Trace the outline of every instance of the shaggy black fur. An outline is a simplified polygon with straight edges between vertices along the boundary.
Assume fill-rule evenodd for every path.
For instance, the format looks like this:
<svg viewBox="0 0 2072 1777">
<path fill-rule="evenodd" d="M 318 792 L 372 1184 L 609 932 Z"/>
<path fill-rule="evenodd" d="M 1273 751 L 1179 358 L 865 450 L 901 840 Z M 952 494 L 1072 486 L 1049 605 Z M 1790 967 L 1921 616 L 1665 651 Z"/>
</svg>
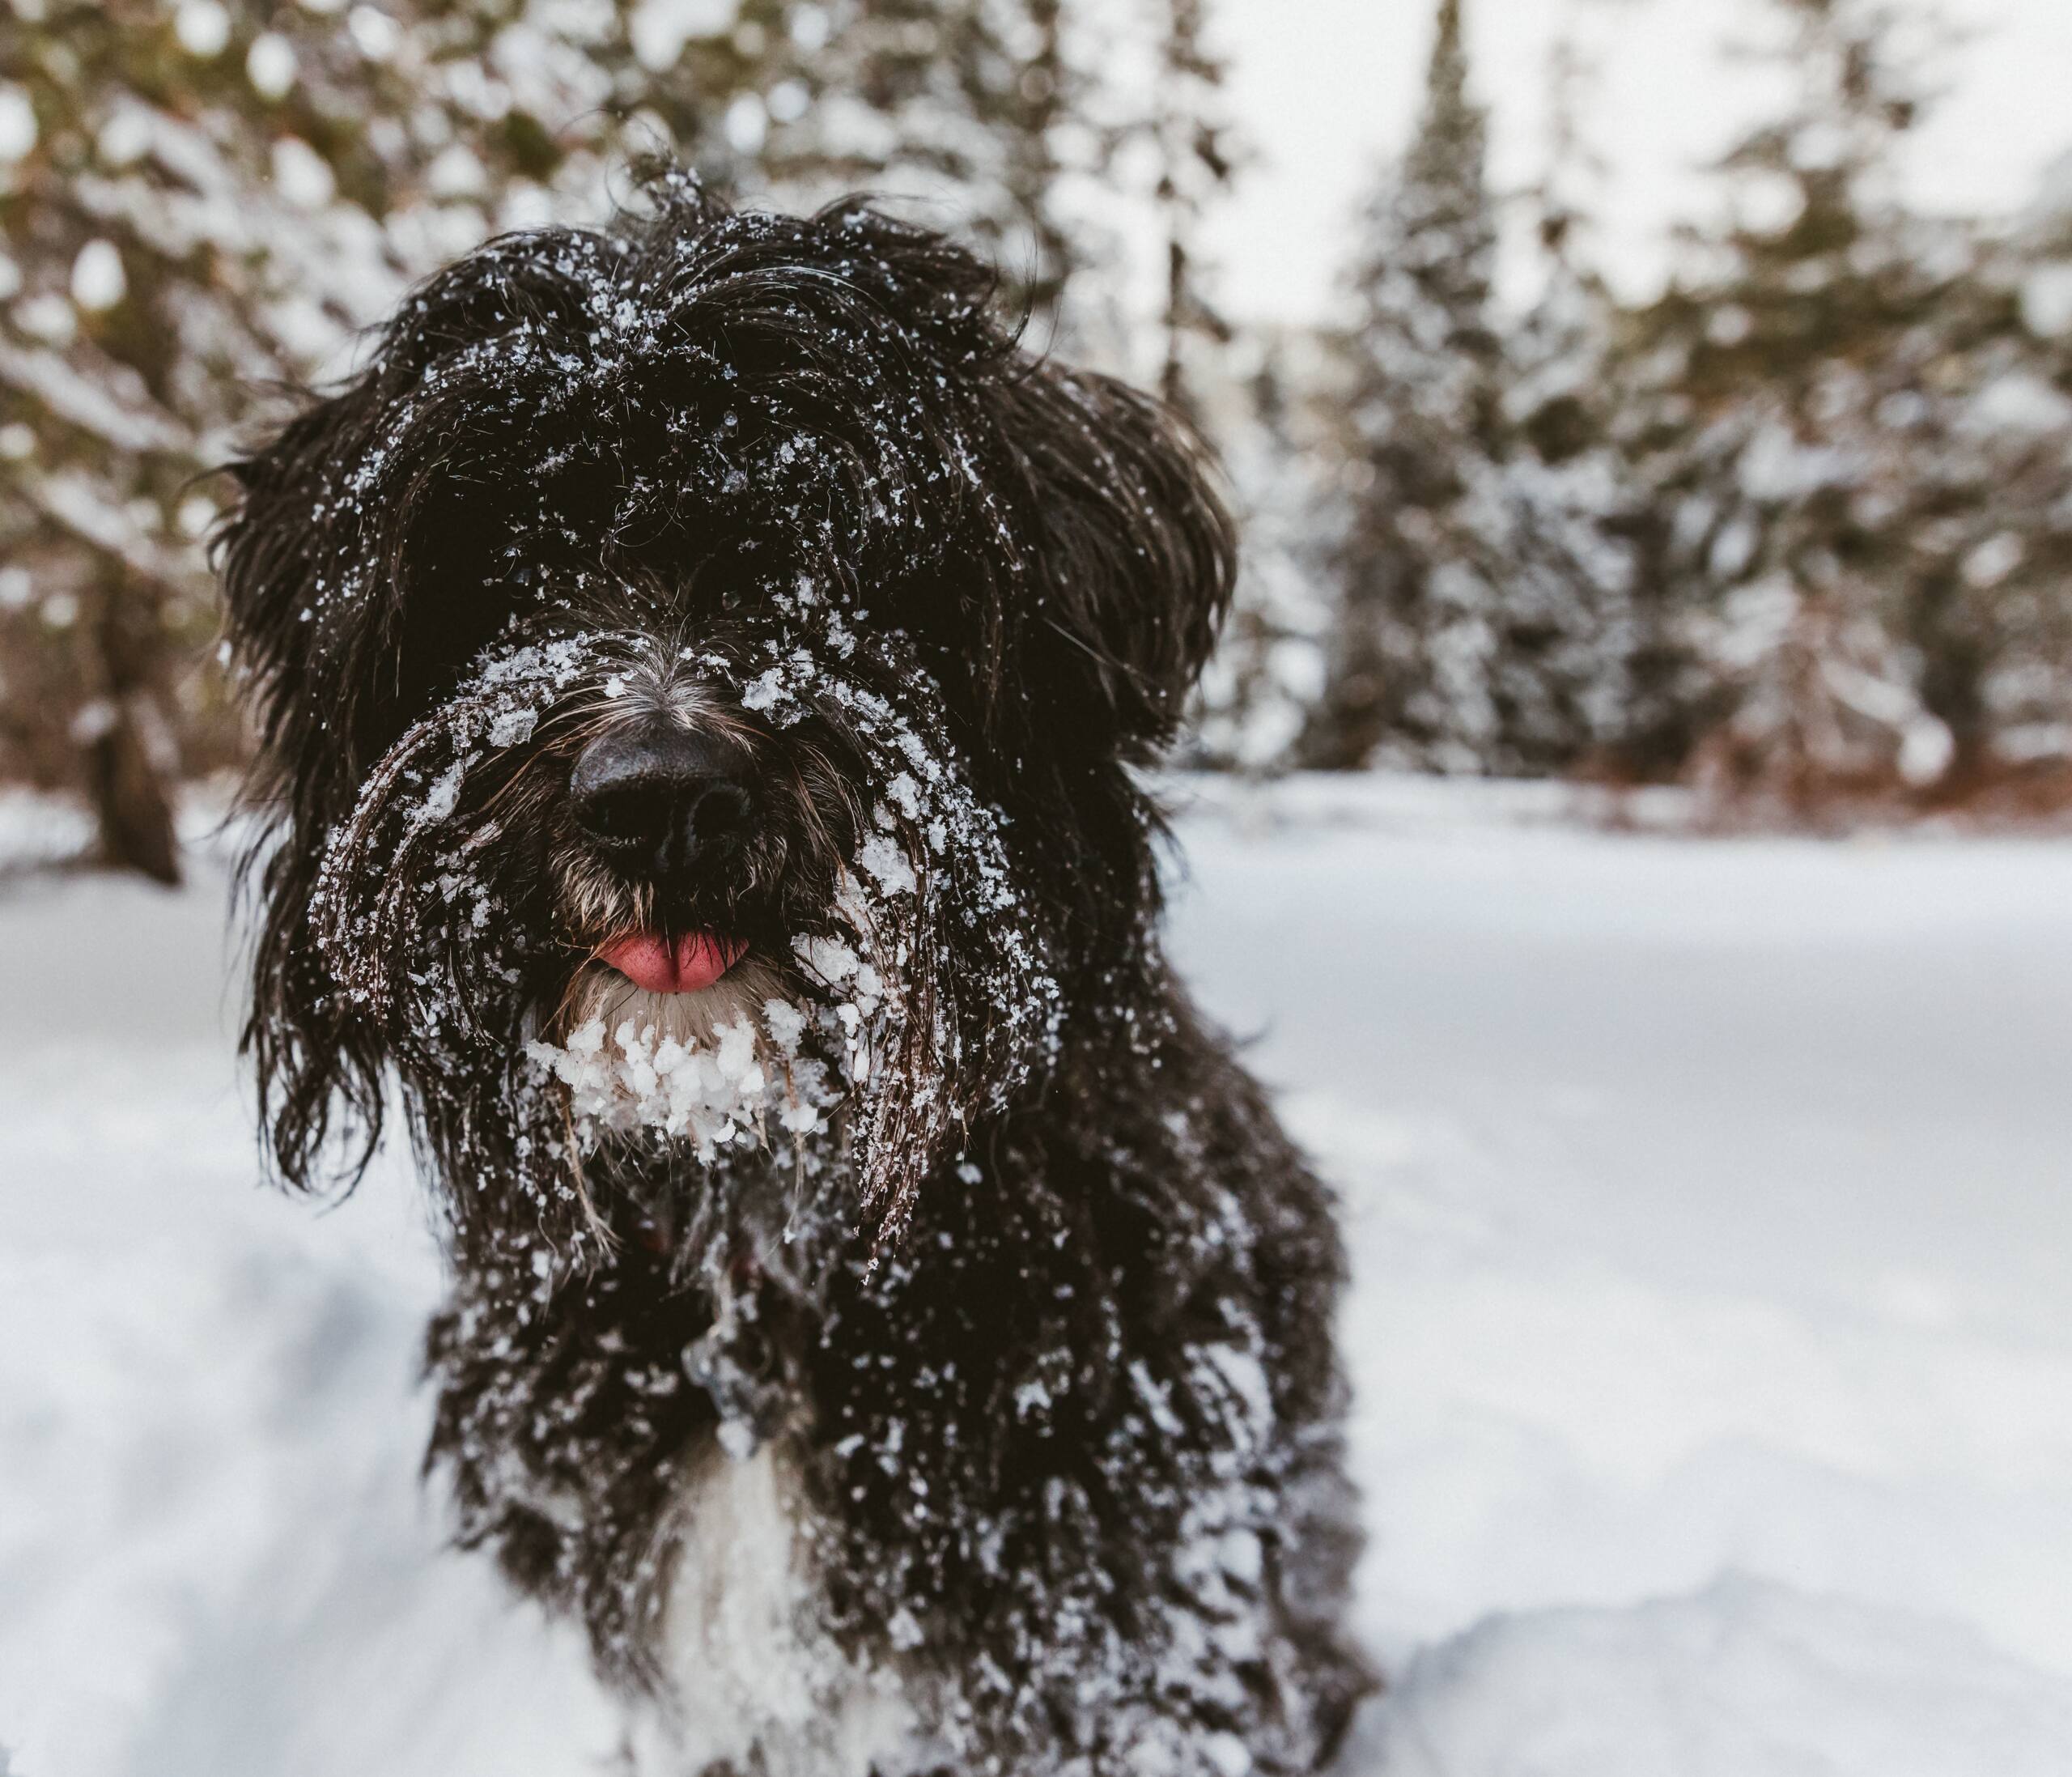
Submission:
<svg viewBox="0 0 2072 1777">
<path fill-rule="evenodd" d="M 991 314 L 987 272 L 945 240 L 851 202 L 808 219 L 734 211 L 675 176 L 614 232 L 546 231 L 499 240 L 436 277 L 391 322 L 368 368 L 237 466 L 244 499 L 221 542 L 232 632 L 262 742 L 257 789 L 278 817 L 253 868 L 263 916 L 249 1027 L 275 1164 L 298 1187 L 356 1174 L 378 1137 L 393 1078 L 450 1232 L 454 1295 L 429 1341 L 440 1405 L 430 1462 L 451 1475 L 468 1541 L 490 1545 L 520 1586 L 583 1613 L 602 1666 L 633 1692 L 672 1685 L 669 1614 L 686 1474 L 715 1452 L 779 1448 L 800 1480 L 800 1524 L 825 1637 L 855 1671 L 897 1671 L 928 1751 L 877 1770 L 1214 1773 L 1313 1769 L 1370 1681 L 1339 1629 L 1357 1535 L 1340 1452 L 1341 1383 L 1331 1338 L 1342 1263 L 1327 1196 L 1170 976 L 1157 946 L 1157 815 L 1131 773 L 1167 742 L 1228 597 L 1234 545 L 1198 447 L 1174 418 L 1125 386 L 1029 356 Z M 842 1038 L 800 942 L 866 934 L 886 1001 L 853 1052 L 869 1054 L 826 1130 L 695 1155 L 658 1137 L 585 1137 L 529 1042 L 564 1039 L 596 946 L 621 929 L 726 933 Z M 571 814 L 570 772 L 599 736 L 662 721 L 724 740 L 754 819 L 734 843 L 666 871 L 631 865 Z M 859 922 L 835 911 L 875 835 L 911 865 Z M 726 1769 L 843 1768 L 775 1738 L 737 1747 Z"/>
</svg>

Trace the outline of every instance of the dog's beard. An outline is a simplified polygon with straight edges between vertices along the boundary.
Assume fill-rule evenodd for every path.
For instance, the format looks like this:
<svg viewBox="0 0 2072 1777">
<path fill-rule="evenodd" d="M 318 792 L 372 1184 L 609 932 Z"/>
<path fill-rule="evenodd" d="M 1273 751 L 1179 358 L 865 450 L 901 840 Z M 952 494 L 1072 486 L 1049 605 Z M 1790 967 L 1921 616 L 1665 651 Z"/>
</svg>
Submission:
<svg viewBox="0 0 2072 1777">
<path fill-rule="evenodd" d="M 536 1039 L 527 1045 L 528 1054 L 565 1087 L 578 1144 L 587 1153 L 605 1139 L 652 1137 L 689 1146 L 707 1164 L 719 1149 L 739 1142 L 768 1146 L 771 1124 L 793 1136 L 812 1135 L 827 1127 L 843 1095 L 827 1060 L 807 1050 L 804 1039 L 814 1019 L 775 970 L 745 962 L 722 981 L 698 993 L 657 995 L 587 969 L 573 996 L 566 1035 L 558 1042 Z"/>
<path fill-rule="evenodd" d="M 531 1240 L 519 1218 L 529 1214 L 562 1261 L 610 1245 L 586 1180 L 586 1158 L 604 1150 L 615 1165 L 647 1152 L 729 1170 L 756 1149 L 798 1179 L 848 1182 L 842 1219 L 871 1227 L 879 1248 L 898 1231 L 923 1175 L 950 1153 L 972 1116 L 997 1106 L 1055 1050 L 1059 996 L 1019 901 L 1001 823 L 979 799 L 940 724 L 932 683 L 883 641 L 862 642 L 835 620 L 727 652 L 664 651 L 644 637 L 584 636 L 506 643 L 486 653 L 453 696 L 406 733 L 371 775 L 357 807 L 333 839 L 314 903 L 320 946 L 338 989 L 379 1029 L 407 1087 L 417 1137 L 446 1184 L 448 1214 L 464 1237 L 476 1223 Z M 838 829 L 856 835 L 820 874 L 834 887 L 809 906 L 784 905 L 782 883 L 762 885 L 784 928 L 702 993 L 646 995 L 572 947 L 556 912 L 554 874 L 532 842 L 567 774 L 552 752 L 635 674 L 689 675 L 775 750 L 819 728 L 840 733 L 843 755 L 862 761 L 841 810 L 806 811 L 785 850 L 794 870 Z"/>
<path fill-rule="evenodd" d="M 828 1133 L 868 1079 L 873 1056 L 897 1048 L 898 1014 L 884 977 L 867 958 L 875 953 L 868 906 L 854 877 L 845 872 L 834 903 L 843 933 L 796 940 L 792 968 L 783 971 L 751 955 L 698 993 L 648 993 L 609 967 L 584 967 L 566 1002 L 561 1039 L 530 1042 L 527 1053 L 565 1086 L 578 1144 L 587 1153 L 607 1139 L 683 1143 L 708 1165 L 721 1147 L 772 1146 L 773 1130 L 788 1140 L 800 1168 L 819 1171 L 822 1157 L 808 1151 L 805 1139 Z"/>
</svg>

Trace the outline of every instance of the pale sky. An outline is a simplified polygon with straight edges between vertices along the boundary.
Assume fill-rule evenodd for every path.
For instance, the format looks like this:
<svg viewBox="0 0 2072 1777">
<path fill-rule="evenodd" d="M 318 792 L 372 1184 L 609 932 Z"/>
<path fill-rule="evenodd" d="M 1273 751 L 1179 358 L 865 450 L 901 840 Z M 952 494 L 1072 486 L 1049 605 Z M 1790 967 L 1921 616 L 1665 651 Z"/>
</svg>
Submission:
<svg viewBox="0 0 2072 1777">
<path fill-rule="evenodd" d="M 1355 207 L 1384 155 L 1399 147 L 1416 110 L 1434 8 L 1431 0 L 1220 0 L 1216 37 L 1230 63 L 1229 104 L 1258 156 L 1211 232 L 1224 307 L 1242 318 L 1314 321 L 1329 312 Z M 1660 278 L 1670 223 L 1707 201 L 1698 169 L 1762 110 L 1764 76 L 1720 55 L 1721 43 L 1774 18 L 1768 0 L 1464 0 L 1475 87 L 1492 113 L 1492 181 L 1500 191 L 1526 185 L 1541 166 L 1548 48 L 1569 20 L 1606 51 L 1586 130 L 1607 164 L 1600 260 L 1616 283 L 1633 291 Z M 2043 168 L 2072 147 L 2072 0 L 1942 0 L 1941 16 L 1972 35 L 1938 71 L 1947 95 L 1914 140 L 1907 176 L 1919 200 L 1935 207 L 1998 213 L 2020 209 L 2032 197 Z M 1926 0 L 1898 0 L 1900 11 L 1926 15 Z"/>
</svg>

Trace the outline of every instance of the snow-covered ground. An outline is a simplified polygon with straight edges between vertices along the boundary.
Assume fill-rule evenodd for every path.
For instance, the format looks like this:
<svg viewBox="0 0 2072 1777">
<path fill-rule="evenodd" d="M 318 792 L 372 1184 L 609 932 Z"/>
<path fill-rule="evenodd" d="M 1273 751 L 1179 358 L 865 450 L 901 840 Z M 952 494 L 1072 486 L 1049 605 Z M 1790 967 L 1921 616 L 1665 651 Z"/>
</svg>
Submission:
<svg viewBox="0 0 2072 1777">
<path fill-rule="evenodd" d="M 1395 1681 L 1346 1762 L 1358 1777 L 2019 1777 L 2072 1771 L 2072 844 L 1918 840 L 1832 843 L 1622 836 L 1565 826 L 1533 799 L 1295 789 L 1267 801 L 1224 797 L 1182 822 L 1190 869 L 1176 890 L 1176 949 L 1212 1010 L 1246 1035 L 1295 1128 L 1342 1186 L 1358 1279 L 1344 1331 L 1358 1388 L 1355 1443 L 1374 1532 L 1359 1620 Z M 0 1737 L 18 1777 L 558 1777 L 597 1769 L 613 1731 L 572 1636 L 507 1602 L 484 1562 L 444 1550 L 439 1503 L 415 1479 L 427 1404 L 414 1390 L 415 1338 L 436 1282 L 405 1168 L 392 1163 L 329 1215 L 262 1193 L 230 1047 L 223 878 L 204 861 L 186 894 L 74 875 L 0 879 Z"/>
</svg>

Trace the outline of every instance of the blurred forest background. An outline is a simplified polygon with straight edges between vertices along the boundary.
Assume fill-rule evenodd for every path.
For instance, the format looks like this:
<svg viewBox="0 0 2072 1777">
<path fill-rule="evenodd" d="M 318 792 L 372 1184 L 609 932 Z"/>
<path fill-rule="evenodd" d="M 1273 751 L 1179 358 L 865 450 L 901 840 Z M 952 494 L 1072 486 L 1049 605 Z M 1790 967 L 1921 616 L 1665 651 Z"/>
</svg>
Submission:
<svg viewBox="0 0 2072 1777">
<path fill-rule="evenodd" d="M 801 205 L 866 186 L 989 251 L 1038 343 L 1136 375 L 1191 414 L 1224 453 L 1247 542 L 1240 602 L 1202 695 L 1187 763 L 1250 773 L 1382 768 L 1687 785 L 1723 818 L 1815 822 L 1863 809 L 2043 816 L 2072 806 L 2072 191 L 1993 223 L 1921 212 L 1892 173 L 1896 149 L 1933 103 L 1938 58 L 1872 0 L 1748 0 L 1756 53 L 1774 59 L 1793 95 L 1713 168 L 1726 220 L 1686 230 L 1669 287 L 1642 301 L 1615 296 L 1593 259 L 1592 66 L 1571 39 L 1549 60 L 1544 168 L 1530 190 L 1495 192 L 1459 0 L 1436 0 L 1420 117 L 1348 230 L 1341 311 L 1331 327 L 1236 326 L 1221 313 L 1201 225 L 1245 175 L 1248 145 L 1229 115 L 1212 0 L 0 0 L 0 780 L 86 797 L 108 861 L 172 880 L 180 787 L 236 766 L 241 734 L 220 661 L 206 544 L 223 491 L 211 473 L 260 417 L 350 366 L 359 335 L 437 264 L 501 229 L 598 219 L 630 194 L 629 159 L 662 151 L 746 198 Z M 1532 300 L 1499 303 L 1493 285 L 1500 218 L 1527 207 L 1542 265 Z"/>
</svg>

